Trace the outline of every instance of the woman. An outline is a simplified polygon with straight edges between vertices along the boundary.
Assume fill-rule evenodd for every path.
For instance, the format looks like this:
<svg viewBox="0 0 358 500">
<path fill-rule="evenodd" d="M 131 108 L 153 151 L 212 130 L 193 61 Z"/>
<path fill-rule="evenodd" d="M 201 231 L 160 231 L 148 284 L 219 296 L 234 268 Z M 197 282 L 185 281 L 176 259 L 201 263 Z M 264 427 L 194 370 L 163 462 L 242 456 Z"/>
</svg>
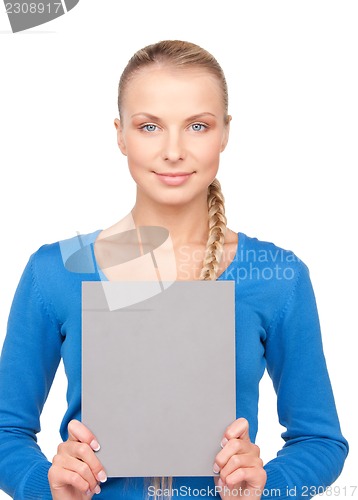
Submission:
<svg viewBox="0 0 358 500">
<path fill-rule="evenodd" d="M 152 485 L 157 493 L 163 488 L 179 498 L 181 485 L 207 490 L 207 497 L 213 496 L 212 487 L 216 485 L 215 495 L 225 500 L 234 496 L 276 498 L 309 498 L 338 478 L 348 451 L 347 442 L 341 433 L 323 353 L 316 305 L 307 267 L 293 253 L 227 228 L 223 196 L 217 178 L 220 154 L 227 146 L 230 121 L 226 81 L 220 66 L 210 54 L 196 45 L 179 41 L 164 41 L 144 48 L 134 55 L 123 72 L 119 86 L 119 118 L 114 121 L 119 149 L 127 158 L 130 172 L 137 186 L 135 205 L 127 216 L 110 228 L 81 236 L 81 246 L 91 247 L 95 267 L 91 273 L 67 272 L 63 249 L 72 242 L 62 242 L 42 247 L 31 256 L 14 298 L 0 366 L 0 486 L 16 498 L 51 498 L 64 500 L 88 498 L 96 494 L 105 499 L 154 497 L 148 486 Z M 81 422 L 81 281 L 120 280 L 133 279 L 133 272 L 141 279 L 149 269 L 121 266 L 121 249 L 116 240 L 124 231 L 142 226 L 161 226 L 169 231 L 172 246 L 157 251 L 157 262 L 168 263 L 174 256 L 176 280 L 235 280 L 237 417 L 224 431 L 220 452 L 213 458 L 213 477 L 154 478 L 151 482 L 144 478 L 108 478 L 95 452 L 100 448 L 97 439 Z M 39 417 L 61 356 L 68 376 L 68 408 L 61 426 L 62 442 L 51 465 L 42 454 L 35 441 L 39 426 Z M 266 365 L 277 392 L 279 420 L 288 429 L 282 434 L 286 444 L 264 468 L 255 442 L 257 430 L 258 386 Z M 171 277 L 172 267 L 163 265 L 161 278 Z"/>
</svg>

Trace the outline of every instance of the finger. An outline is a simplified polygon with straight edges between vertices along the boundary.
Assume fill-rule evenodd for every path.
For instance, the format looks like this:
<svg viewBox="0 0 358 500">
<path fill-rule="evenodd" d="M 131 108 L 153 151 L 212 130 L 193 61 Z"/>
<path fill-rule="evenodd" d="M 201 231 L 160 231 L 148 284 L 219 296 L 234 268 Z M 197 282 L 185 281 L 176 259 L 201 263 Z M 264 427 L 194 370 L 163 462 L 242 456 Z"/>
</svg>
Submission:
<svg viewBox="0 0 358 500">
<path fill-rule="evenodd" d="M 227 477 L 234 472 L 239 469 L 244 468 L 262 468 L 263 464 L 262 460 L 258 457 L 245 454 L 247 455 L 236 455 L 232 456 L 224 467 L 220 471 L 220 477 L 225 483 Z"/>
<path fill-rule="evenodd" d="M 65 461 L 69 456 L 83 462 L 90 468 L 93 474 L 97 481 L 104 482 L 107 480 L 107 477 L 102 464 L 90 446 L 86 443 L 79 442 L 73 441 L 69 441 L 62 443 L 58 446 L 58 453 L 53 461 L 57 460 L 57 457 L 62 457 Z M 62 460 L 61 463 L 65 463 Z"/>
<path fill-rule="evenodd" d="M 251 442 L 243 441 L 239 439 L 231 439 L 217 455 L 216 455 L 214 463 L 214 472 L 219 472 L 228 462 L 232 456 L 237 455 L 241 455 L 245 454 L 249 455 L 258 456 L 260 452 L 258 447 Z"/>
<path fill-rule="evenodd" d="M 81 478 L 85 480 L 88 486 L 87 489 L 90 489 L 93 493 L 97 493 L 98 489 L 98 482 L 93 472 L 90 467 L 87 463 L 80 460 L 71 456 L 61 455 L 56 455 L 53 460 L 53 465 L 62 469 L 65 470 L 77 473 Z"/>
<path fill-rule="evenodd" d="M 94 451 L 99 451 L 100 445 L 97 440 L 93 433 L 81 422 L 77 420 L 71 420 L 68 425 L 69 440 L 73 441 L 77 441 L 89 444 Z"/>
<path fill-rule="evenodd" d="M 244 482 L 246 490 L 253 490 L 262 491 L 266 483 L 266 478 L 267 478 L 265 470 L 261 467 L 251 467 L 247 468 L 242 468 L 238 469 L 232 473 L 227 476 L 225 482 L 228 488 L 232 489 L 241 486 Z"/>
<path fill-rule="evenodd" d="M 48 476 L 51 487 L 53 491 L 59 490 L 64 487 L 69 485 L 86 495 L 89 490 L 89 484 L 79 475 L 75 472 L 53 465 L 49 470 Z"/>
<path fill-rule="evenodd" d="M 226 428 L 224 435 L 224 442 L 226 437 L 227 441 L 234 438 L 245 440 L 243 441 L 250 441 L 249 430 L 249 425 L 248 421 L 244 418 L 239 418 L 236 420 Z"/>
</svg>

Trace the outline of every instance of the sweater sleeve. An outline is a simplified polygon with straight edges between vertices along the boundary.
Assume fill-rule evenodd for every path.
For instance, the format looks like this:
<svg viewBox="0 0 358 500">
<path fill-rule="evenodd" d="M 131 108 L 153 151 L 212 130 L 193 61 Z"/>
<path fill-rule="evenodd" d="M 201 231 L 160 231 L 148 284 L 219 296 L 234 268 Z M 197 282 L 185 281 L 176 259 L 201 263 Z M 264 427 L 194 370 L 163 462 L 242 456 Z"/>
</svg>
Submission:
<svg viewBox="0 0 358 500">
<path fill-rule="evenodd" d="M 282 435 L 285 443 L 275 459 L 266 464 L 267 480 L 266 487 L 267 493 L 273 492 L 273 496 L 277 497 L 275 490 L 280 489 L 280 498 L 310 498 L 334 482 L 341 472 L 348 450 L 348 444 L 341 432 L 323 350 L 319 320 L 315 298 L 307 266 L 299 260 L 296 276 L 285 300 L 285 305 L 273 320 L 267 332 L 266 347 L 267 370 L 272 380 L 277 396 L 277 405 L 279 421 L 287 429 Z"/>
<path fill-rule="evenodd" d="M 0 360 L 0 488 L 16 500 L 52 499 L 47 476 L 50 463 L 38 447 L 36 434 L 40 431 L 40 416 L 60 360 L 61 337 L 59 324 L 49 304 L 44 300 L 36 273 L 36 252 L 30 259 L 22 275 L 13 300 L 8 321 L 7 332 Z"/>
</svg>

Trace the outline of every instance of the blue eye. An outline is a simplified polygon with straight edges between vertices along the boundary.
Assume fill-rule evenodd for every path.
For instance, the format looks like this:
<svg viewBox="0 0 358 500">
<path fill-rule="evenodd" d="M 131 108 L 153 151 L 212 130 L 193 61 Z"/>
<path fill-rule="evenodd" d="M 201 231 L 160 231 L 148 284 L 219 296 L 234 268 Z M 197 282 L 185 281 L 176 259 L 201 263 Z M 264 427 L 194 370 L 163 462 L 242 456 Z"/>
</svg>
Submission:
<svg viewBox="0 0 358 500">
<path fill-rule="evenodd" d="M 207 128 L 204 124 L 199 123 L 195 123 L 191 125 L 192 130 L 196 132 L 199 132 Z"/>
<path fill-rule="evenodd" d="M 141 127 L 141 129 L 146 131 L 149 132 L 155 132 L 157 128 L 157 126 L 153 124 L 146 124 Z"/>
</svg>

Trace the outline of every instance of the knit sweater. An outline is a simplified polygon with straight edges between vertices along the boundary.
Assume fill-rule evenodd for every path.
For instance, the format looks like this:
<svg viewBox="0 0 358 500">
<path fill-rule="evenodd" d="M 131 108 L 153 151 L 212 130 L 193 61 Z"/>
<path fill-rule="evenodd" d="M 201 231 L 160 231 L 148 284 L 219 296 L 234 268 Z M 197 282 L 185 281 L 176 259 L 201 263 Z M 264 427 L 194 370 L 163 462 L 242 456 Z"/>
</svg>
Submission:
<svg viewBox="0 0 358 500">
<path fill-rule="evenodd" d="M 258 428 L 258 409 L 259 383 L 266 368 L 276 391 L 279 423 L 286 429 L 282 434 L 284 446 L 264 467 L 268 475 L 263 498 L 311 498 L 318 488 L 330 485 L 339 476 L 348 452 L 348 444 L 341 432 L 323 350 L 318 313 L 307 266 L 292 252 L 239 232 L 236 256 L 217 280 L 235 280 L 236 399 L 236 416 L 249 420 L 251 441 L 255 441 Z M 81 236 L 81 245 L 91 249 L 95 267 L 81 272 L 72 272 L 65 268 L 63 249 L 75 245 L 76 238 L 42 246 L 29 259 L 14 296 L 0 362 L 0 488 L 17 500 L 51 499 L 47 473 L 51 464 L 38 447 L 36 435 L 40 430 L 40 415 L 62 356 L 68 381 L 67 399 L 68 407 L 61 424 L 60 432 L 63 440 L 68 439 L 67 426 L 71 419 L 81 420 L 81 289 L 83 281 L 99 281 L 106 278 L 95 263 L 93 244 L 100 231 Z M 144 478 L 108 478 L 97 499 L 143 499 L 148 485 Z M 173 481 L 173 498 L 196 496 L 203 497 L 220 497 L 215 491 L 213 477 L 175 477 Z"/>
</svg>

